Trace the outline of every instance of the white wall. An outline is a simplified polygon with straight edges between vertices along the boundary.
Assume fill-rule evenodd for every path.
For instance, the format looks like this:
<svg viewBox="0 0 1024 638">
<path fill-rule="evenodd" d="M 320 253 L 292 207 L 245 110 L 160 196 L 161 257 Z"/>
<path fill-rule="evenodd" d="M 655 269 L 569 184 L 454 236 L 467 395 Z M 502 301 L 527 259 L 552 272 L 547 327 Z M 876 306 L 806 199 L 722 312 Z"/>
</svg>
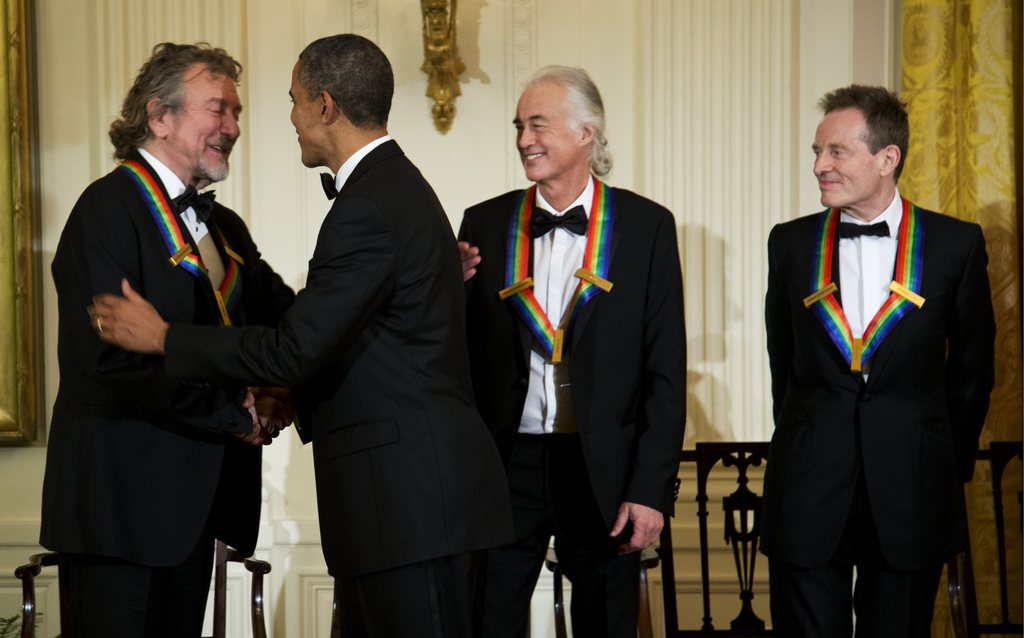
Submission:
<svg viewBox="0 0 1024 638">
<path fill-rule="evenodd" d="M 232 176 L 217 187 L 218 198 L 243 215 L 267 258 L 291 285 L 300 286 L 325 207 L 315 173 L 302 167 L 287 111 L 291 66 L 302 47 L 316 37 L 350 30 L 373 38 L 393 60 L 397 90 L 389 129 L 434 186 L 456 229 L 464 207 L 524 183 L 514 150 L 512 120 L 519 85 L 529 72 L 543 64 L 562 63 L 587 67 L 603 93 L 615 168 L 608 181 L 663 203 L 675 212 L 685 277 L 690 361 L 687 440 L 764 440 L 772 434 L 763 330 L 764 246 L 771 224 L 818 209 L 809 148 L 818 116 L 815 105 L 822 92 L 854 81 L 892 85 L 893 0 L 462 0 L 459 4 L 459 46 L 466 66 L 453 129 L 445 136 L 433 129 L 423 72 L 419 3 L 414 0 L 180 0 L 36 0 L 41 189 L 39 260 L 47 271 L 66 215 L 84 186 L 113 167 L 106 131 L 132 78 L 156 42 L 206 40 L 228 49 L 244 64 L 242 139 L 232 156 Z M 331 590 L 320 553 L 310 454 L 288 433 L 265 452 L 265 503 L 258 555 L 273 562 L 267 599 L 274 636 L 326 636 Z M 10 574 L 35 549 L 44 447 L 0 449 L 0 617 L 12 615 L 21 596 Z M 49 276 L 44 277 L 46 404 L 51 406 L 57 389 L 55 296 Z M 536 636 L 550 636 L 550 580 L 544 575 L 535 606 Z M 40 608 L 48 612 L 41 635 L 55 635 L 56 608 L 51 587 Z"/>
</svg>

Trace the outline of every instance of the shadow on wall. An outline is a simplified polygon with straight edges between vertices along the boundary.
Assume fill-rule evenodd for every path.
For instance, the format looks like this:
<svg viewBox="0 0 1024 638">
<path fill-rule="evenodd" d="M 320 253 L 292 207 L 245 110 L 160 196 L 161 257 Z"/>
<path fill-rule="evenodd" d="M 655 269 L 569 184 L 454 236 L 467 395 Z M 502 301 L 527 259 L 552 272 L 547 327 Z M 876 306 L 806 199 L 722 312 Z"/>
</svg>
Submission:
<svg viewBox="0 0 1024 638">
<path fill-rule="evenodd" d="M 492 81 L 489 76 L 481 67 L 480 26 L 483 19 L 483 10 L 489 3 L 485 0 L 464 0 L 458 3 L 457 12 L 458 24 L 457 43 L 460 56 L 466 68 L 461 75 L 462 81 L 471 80 L 478 80 L 483 84 L 488 84 Z"/>
<path fill-rule="evenodd" d="M 739 309 L 733 300 L 709 289 L 707 272 L 717 273 L 724 279 L 726 245 L 724 239 L 711 233 L 701 226 L 677 227 L 677 238 L 683 266 L 687 324 L 687 419 L 683 447 L 689 449 L 697 442 L 713 442 L 734 439 L 730 392 L 719 373 L 726 364 L 727 347 L 725 322 L 711 322 L 704 303 L 720 303 L 726 305 L 721 315 L 727 318 L 739 316 Z M 687 278 L 687 263 L 690 267 L 691 277 Z"/>
</svg>

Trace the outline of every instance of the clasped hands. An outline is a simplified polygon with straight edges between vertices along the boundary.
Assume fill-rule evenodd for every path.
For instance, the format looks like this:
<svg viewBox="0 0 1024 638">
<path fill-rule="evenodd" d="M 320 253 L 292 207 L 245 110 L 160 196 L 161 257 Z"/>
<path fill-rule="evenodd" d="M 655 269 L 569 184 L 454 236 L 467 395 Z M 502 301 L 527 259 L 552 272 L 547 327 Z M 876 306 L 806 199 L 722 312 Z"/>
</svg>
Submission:
<svg viewBox="0 0 1024 638">
<path fill-rule="evenodd" d="M 290 391 L 285 388 L 259 387 L 249 387 L 241 406 L 251 414 L 253 421 L 253 431 L 248 434 L 237 433 L 236 436 L 247 443 L 258 446 L 268 445 L 279 435 L 282 430 L 292 424 L 294 420 L 294 409 L 291 399 Z"/>
</svg>

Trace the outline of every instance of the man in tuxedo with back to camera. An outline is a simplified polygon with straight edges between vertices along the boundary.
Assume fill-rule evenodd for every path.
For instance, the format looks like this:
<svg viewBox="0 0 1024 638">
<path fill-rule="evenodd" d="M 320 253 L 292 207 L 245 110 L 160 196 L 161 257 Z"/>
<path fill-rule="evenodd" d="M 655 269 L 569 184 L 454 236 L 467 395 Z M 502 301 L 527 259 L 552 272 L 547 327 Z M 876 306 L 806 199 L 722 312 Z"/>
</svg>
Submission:
<svg viewBox="0 0 1024 638">
<path fill-rule="evenodd" d="M 574 636 L 635 638 L 638 602 L 639 550 L 656 543 L 672 503 L 685 418 L 685 338 L 682 282 L 673 215 L 668 210 L 631 192 L 600 182 L 612 167 L 604 134 L 604 109 L 598 90 L 583 69 L 549 66 L 533 75 L 519 99 L 515 121 L 518 151 L 531 187 L 502 195 L 467 209 L 460 233 L 467 277 L 467 324 L 475 400 L 503 455 L 510 484 L 517 541 L 488 552 L 482 602 L 483 636 L 527 636 L 530 600 L 552 534 L 559 563 L 572 583 L 572 623 Z"/>
<path fill-rule="evenodd" d="M 772 230 L 768 244 L 769 274 L 766 302 L 767 347 L 770 359 L 775 426 L 765 478 L 762 547 L 770 559 L 771 605 L 773 625 L 780 636 L 850 636 L 854 611 L 858 636 L 928 636 L 942 564 L 966 544 L 961 485 L 970 480 L 994 376 L 994 321 L 986 269 L 985 243 L 980 226 L 921 209 L 901 196 L 896 184 L 908 150 L 908 117 L 900 98 L 883 88 L 853 85 L 826 94 L 819 104 L 824 112 L 812 146 L 824 212 L 780 224 Z M 857 586 L 850 592 L 854 566 Z"/>
<path fill-rule="evenodd" d="M 119 291 L 123 279 L 148 296 L 157 309 L 172 321 L 198 325 L 241 324 L 274 326 L 294 294 L 262 260 L 240 216 L 196 190 L 227 177 L 229 155 L 238 137 L 240 105 L 236 87 L 242 67 L 223 50 L 206 45 L 157 44 L 137 76 L 109 133 L 120 166 L 85 189 L 70 214 L 51 263 L 58 301 L 58 356 L 60 383 L 52 414 L 43 490 L 40 544 L 60 553 L 61 579 L 68 583 L 70 621 L 78 636 L 197 636 L 201 633 L 217 537 L 249 556 L 255 547 L 260 513 L 261 445 L 291 420 L 290 409 L 265 395 L 258 404 L 267 417 L 254 417 L 255 403 L 239 383 L 188 383 L 167 376 L 162 360 L 130 353 L 100 341 L 103 324 L 89 319 L 85 309 L 94 293 Z"/>
<path fill-rule="evenodd" d="M 337 173 L 324 181 L 332 205 L 323 222 L 310 264 L 306 288 L 300 292 L 277 328 L 209 329 L 164 321 L 127 285 L 124 297 L 99 297 L 90 312 L 104 323 L 103 337 L 136 350 L 165 354 L 164 362 L 172 378 L 268 383 L 293 388 L 301 437 L 313 445 L 323 549 L 330 572 L 340 580 L 344 636 L 459 638 L 472 635 L 472 609 L 481 550 L 510 541 L 512 529 L 507 487 L 496 447 L 472 403 L 459 253 L 447 217 L 429 185 L 386 131 L 394 84 L 390 63 L 378 46 L 351 33 L 316 40 L 301 53 L 291 80 L 292 115 L 304 166 L 326 166 Z"/>
</svg>

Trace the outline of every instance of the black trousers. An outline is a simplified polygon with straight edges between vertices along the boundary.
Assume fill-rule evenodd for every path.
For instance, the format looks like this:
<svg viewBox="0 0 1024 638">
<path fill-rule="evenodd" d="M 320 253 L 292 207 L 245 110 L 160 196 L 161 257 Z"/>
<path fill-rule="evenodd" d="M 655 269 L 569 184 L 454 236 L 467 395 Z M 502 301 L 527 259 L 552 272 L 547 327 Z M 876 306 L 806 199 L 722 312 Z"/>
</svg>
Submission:
<svg viewBox="0 0 1024 638">
<path fill-rule="evenodd" d="M 364 575 L 338 578 L 341 596 L 342 635 L 346 638 L 470 638 L 473 634 L 473 608 L 481 557 L 480 551 L 458 554 Z"/>
<path fill-rule="evenodd" d="M 874 522 L 864 487 L 861 481 L 855 493 L 854 503 L 837 552 L 827 565 L 811 570 L 769 558 L 772 623 L 777 635 L 789 638 L 837 638 L 854 635 L 853 613 L 856 613 L 856 635 L 868 638 L 930 638 L 931 622 L 943 563 L 915 571 L 898 570 L 887 564 L 882 555 Z M 852 577 L 856 566 L 856 585 Z"/>
<path fill-rule="evenodd" d="M 619 557 L 617 550 L 622 538 L 612 539 L 593 495 L 577 433 L 576 434 L 517 435 L 508 468 L 516 538 L 516 543 L 488 551 L 481 602 L 482 634 L 485 638 L 523 638 L 528 635 L 530 602 L 552 534 L 555 538 L 555 550 L 562 570 L 572 584 L 571 614 L 573 635 L 588 638 L 635 638 L 638 604 L 639 552 Z"/>
<path fill-rule="evenodd" d="M 201 636 L 213 565 L 214 537 L 206 529 L 186 560 L 179 565 L 168 567 L 151 567 L 102 556 L 60 553 L 60 578 L 66 579 L 69 591 L 68 638 L 193 638 Z"/>
</svg>

